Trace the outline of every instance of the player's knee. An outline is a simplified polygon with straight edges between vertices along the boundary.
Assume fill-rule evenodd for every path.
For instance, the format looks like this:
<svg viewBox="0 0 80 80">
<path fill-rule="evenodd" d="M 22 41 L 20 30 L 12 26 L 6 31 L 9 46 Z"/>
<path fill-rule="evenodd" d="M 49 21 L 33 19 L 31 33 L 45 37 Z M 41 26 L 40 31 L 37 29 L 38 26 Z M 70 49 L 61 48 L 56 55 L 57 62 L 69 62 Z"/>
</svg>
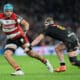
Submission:
<svg viewBox="0 0 80 80">
<path fill-rule="evenodd" d="M 14 49 L 5 49 L 4 56 L 5 57 L 7 57 L 13 54 L 14 53 Z"/>
<path fill-rule="evenodd" d="M 9 50 L 6 50 L 4 54 L 4 57 L 7 57 L 11 55 L 13 53 Z"/>
<path fill-rule="evenodd" d="M 30 45 L 23 50 L 28 53 L 31 52 L 32 48 L 32 46 Z"/>
<path fill-rule="evenodd" d="M 56 52 L 61 52 L 61 49 L 57 47 L 55 49 Z"/>
<path fill-rule="evenodd" d="M 28 55 L 33 58 L 38 58 L 39 56 L 39 55 L 31 50 L 32 51 L 27 52 Z"/>
<path fill-rule="evenodd" d="M 28 45 L 24 50 L 27 54 L 28 55 L 31 57 L 34 57 L 32 58 L 36 57 L 36 52 L 35 54 L 32 50 L 32 46 L 30 45 Z"/>
<path fill-rule="evenodd" d="M 55 51 L 58 51 L 58 48 L 56 46 Z"/>
</svg>

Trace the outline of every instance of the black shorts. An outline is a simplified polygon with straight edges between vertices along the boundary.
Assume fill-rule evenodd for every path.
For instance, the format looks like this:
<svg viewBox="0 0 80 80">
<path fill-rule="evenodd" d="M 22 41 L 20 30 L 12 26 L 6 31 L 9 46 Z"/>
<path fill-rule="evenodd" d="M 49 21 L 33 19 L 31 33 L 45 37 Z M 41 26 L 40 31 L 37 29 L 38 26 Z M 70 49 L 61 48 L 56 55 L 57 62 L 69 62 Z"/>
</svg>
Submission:
<svg viewBox="0 0 80 80">
<path fill-rule="evenodd" d="M 65 46 L 66 44 L 67 52 L 71 52 L 76 50 L 78 46 L 78 42 L 77 37 L 76 39 L 74 34 L 73 36 L 72 36 L 69 38 L 67 38 L 69 39 L 64 42 Z"/>
<path fill-rule="evenodd" d="M 9 44 L 13 44 L 17 46 L 18 47 L 22 47 L 22 44 L 23 46 L 26 42 L 27 44 L 27 42 L 24 37 L 19 37 L 21 38 L 13 39 L 8 39 L 5 46 Z M 29 43 L 29 42 L 28 41 L 28 43 Z"/>
</svg>

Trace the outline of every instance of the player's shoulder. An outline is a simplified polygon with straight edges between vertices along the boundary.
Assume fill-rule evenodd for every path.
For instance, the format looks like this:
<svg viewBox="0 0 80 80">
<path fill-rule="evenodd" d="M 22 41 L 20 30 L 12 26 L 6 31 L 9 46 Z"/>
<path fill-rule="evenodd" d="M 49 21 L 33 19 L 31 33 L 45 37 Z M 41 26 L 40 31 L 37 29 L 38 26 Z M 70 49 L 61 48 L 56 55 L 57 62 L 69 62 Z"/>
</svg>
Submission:
<svg viewBox="0 0 80 80">
<path fill-rule="evenodd" d="M 0 18 L 3 18 L 4 17 L 4 13 L 0 13 Z"/>
<path fill-rule="evenodd" d="M 17 14 L 15 13 L 13 13 L 12 16 L 13 19 L 17 19 Z"/>
<path fill-rule="evenodd" d="M 12 14 L 14 19 L 21 19 L 23 18 L 15 13 L 14 13 Z"/>
</svg>

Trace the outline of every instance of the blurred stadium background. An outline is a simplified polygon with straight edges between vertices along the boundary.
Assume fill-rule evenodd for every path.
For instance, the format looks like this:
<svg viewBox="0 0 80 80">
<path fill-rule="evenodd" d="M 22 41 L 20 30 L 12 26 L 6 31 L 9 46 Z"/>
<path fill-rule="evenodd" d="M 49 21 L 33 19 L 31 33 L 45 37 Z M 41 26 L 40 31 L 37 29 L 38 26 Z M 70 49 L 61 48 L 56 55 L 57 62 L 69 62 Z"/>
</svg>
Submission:
<svg viewBox="0 0 80 80">
<path fill-rule="evenodd" d="M 0 12 L 4 11 L 3 10 L 3 5 L 7 2 L 12 3 L 14 6 L 14 11 L 19 15 L 26 19 L 30 24 L 30 26 L 29 35 L 31 36 L 31 40 L 32 40 L 42 31 L 43 27 L 43 21 L 46 17 L 50 16 L 53 17 L 56 23 L 64 26 L 68 28 L 69 29 L 73 28 L 72 29 L 77 35 L 80 42 L 80 0 L 0 0 Z M 66 55 L 65 54 L 65 59 L 67 67 L 68 68 L 66 72 L 60 73 L 54 73 L 50 74 L 45 68 L 46 67 L 37 61 L 37 60 L 30 58 L 23 56 L 14 56 L 14 57 L 17 62 L 22 68 L 24 70 L 25 74 L 24 76 L 20 77 L 19 76 L 15 77 L 8 75 L 12 72 L 12 68 L 11 67 L 4 58 L 3 56 L 0 56 L 0 80 L 65 80 L 80 80 L 80 73 L 79 69 L 73 66 L 71 66 Z M 56 54 L 54 48 L 53 50 L 53 45 L 54 45 L 58 42 L 48 37 L 46 37 L 38 46 L 33 48 L 35 50 L 39 53 L 43 55 L 44 54 L 50 54 L 50 56 L 44 56 L 48 59 L 49 59 L 53 66 L 55 68 L 59 66 L 59 62 L 57 57 L 54 55 L 52 55 L 53 53 Z M 4 49 L 3 48 L 6 42 L 6 38 L 5 34 L 1 31 L 0 32 L 0 54 L 2 55 L 4 51 Z M 19 48 L 20 49 L 16 51 L 17 55 L 23 55 L 23 51 Z M 80 59 L 80 56 L 78 56 L 79 57 Z"/>
<path fill-rule="evenodd" d="M 3 10 L 3 5 L 8 2 L 13 4 L 14 6 L 14 11 L 19 15 L 26 19 L 30 24 L 30 26 L 29 35 L 31 36 L 31 40 L 33 40 L 38 34 L 39 33 L 40 33 L 43 28 L 43 20 L 48 16 L 49 16 L 53 17 L 56 23 L 64 26 L 68 28 L 69 29 L 71 29 L 72 27 L 73 30 L 77 35 L 79 39 L 80 42 L 80 0 L 39 0 L 41 1 L 37 0 L 33 0 L 35 1 L 29 0 L 0 0 L 0 12 L 4 11 Z M 48 37 L 47 37 L 38 45 L 43 46 L 52 46 L 52 45 L 57 43 L 58 42 Z M 3 34 L 0 30 L 0 53 L 1 53 L 4 51 L 2 50 L 4 46 L 6 39 L 5 41 L 5 37 L 4 32 Z"/>
</svg>

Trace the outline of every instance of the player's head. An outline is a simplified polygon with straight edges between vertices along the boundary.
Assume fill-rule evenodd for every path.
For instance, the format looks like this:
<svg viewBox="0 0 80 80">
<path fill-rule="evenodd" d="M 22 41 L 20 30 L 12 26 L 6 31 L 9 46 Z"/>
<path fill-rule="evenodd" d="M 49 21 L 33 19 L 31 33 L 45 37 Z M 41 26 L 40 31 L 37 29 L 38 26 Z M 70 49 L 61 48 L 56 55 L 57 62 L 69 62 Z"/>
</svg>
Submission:
<svg viewBox="0 0 80 80">
<path fill-rule="evenodd" d="M 47 17 L 44 22 L 44 25 L 47 26 L 53 24 L 54 24 L 54 22 L 53 18 L 49 17 Z"/>
<path fill-rule="evenodd" d="M 3 10 L 4 8 L 4 14 L 9 17 L 10 16 L 12 15 L 13 11 L 13 5 L 9 3 L 7 4 L 5 4 Z"/>
</svg>

